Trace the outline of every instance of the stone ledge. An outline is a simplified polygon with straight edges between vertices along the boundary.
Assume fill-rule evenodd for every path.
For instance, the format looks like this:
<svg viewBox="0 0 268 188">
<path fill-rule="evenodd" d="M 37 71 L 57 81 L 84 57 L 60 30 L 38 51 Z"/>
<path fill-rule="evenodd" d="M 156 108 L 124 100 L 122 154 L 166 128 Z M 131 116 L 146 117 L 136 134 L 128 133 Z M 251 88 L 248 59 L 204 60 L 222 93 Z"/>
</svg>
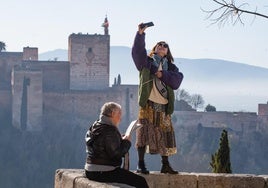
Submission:
<svg viewBox="0 0 268 188">
<path fill-rule="evenodd" d="M 268 175 L 241 174 L 225 174 L 203 173 L 192 173 L 180 172 L 179 174 L 175 175 L 162 174 L 156 171 L 154 171 L 147 175 L 141 175 L 145 177 L 150 187 L 151 188 L 173 188 L 177 187 L 184 188 L 268 188 Z M 84 169 L 56 169 L 54 188 L 117 188 L 130 188 L 131 186 L 115 183 L 102 183 L 89 180 L 84 176 Z"/>
</svg>

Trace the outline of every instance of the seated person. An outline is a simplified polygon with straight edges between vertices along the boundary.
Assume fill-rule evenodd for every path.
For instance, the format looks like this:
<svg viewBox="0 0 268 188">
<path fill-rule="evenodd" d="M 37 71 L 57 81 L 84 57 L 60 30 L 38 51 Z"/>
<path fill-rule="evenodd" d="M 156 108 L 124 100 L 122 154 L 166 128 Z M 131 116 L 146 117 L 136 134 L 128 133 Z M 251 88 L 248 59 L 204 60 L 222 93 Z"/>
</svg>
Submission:
<svg viewBox="0 0 268 188">
<path fill-rule="evenodd" d="M 100 115 L 98 120 L 94 122 L 87 132 L 85 139 L 86 139 L 87 157 L 85 167 L 85 174 L 88 179 L 100 182 L 110 182 L 121 183 L 129 185 L 136 187 L 143 188 L 149 187 L 145 179 L 145 178 L 125 169 L 121 168 L 122 161 L 122 157 L 128 152 L 131 146 L 131 140 L 130 136 L 124 136 L 122 137 L 118 129 L 119 124 L 121 120 L 121 107 L 119 104 L 112 102 L 108 102 L 103 105 L 101 109 Z"/>
</svg>

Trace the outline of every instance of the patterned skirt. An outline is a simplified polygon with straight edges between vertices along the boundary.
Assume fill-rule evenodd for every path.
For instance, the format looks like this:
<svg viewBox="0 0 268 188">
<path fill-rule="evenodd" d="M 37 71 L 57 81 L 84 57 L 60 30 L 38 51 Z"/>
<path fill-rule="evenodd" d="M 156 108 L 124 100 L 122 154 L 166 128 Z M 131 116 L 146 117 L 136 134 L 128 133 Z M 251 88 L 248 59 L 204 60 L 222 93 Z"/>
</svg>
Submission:
<svg viewBox="0 0 268 188">
<path fill-rule="evenodd" d="M 136 135 L 136 147 L 141 147 L 146 146 L 146 152 L 152 154 L 159 154 L 162 156 L 169 156 L 177 153 L 174 130 L 172 124 L 171 117 L 170 115 L 166 115 L 165 110 L 166 105 L 159 104 L 149 101 L 145 107 L 140 107 L 139 112 L 139 121 L 143 126 L 137 130 Z"/>
</svg>

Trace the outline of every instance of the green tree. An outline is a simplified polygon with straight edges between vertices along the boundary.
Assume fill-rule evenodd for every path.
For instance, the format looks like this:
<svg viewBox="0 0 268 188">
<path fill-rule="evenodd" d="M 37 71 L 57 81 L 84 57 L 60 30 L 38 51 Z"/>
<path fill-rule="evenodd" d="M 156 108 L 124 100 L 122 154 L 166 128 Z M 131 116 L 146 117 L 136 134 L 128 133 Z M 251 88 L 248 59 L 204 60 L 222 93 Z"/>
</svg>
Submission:
<svg viewBox="0 0 268 188">
<path fill-rule="evenodd" d="M 6 49 L 6 44 L 4 42 L 0 41 L 0 52 L 7 50 Z"/>
<path fill-rule="evenodd" d="M 20 118 L 21 122 L 21 126 L 22 130 L 26 130 L 27 126 L 27 102 L 28 94 L 27 89 L 30 84 L 30 79 L 25 77 L 24 75 L 23 84 L 22 98 L 21 107 L 21 116 Z"/>
<path fill-rule="evenodd" d="M 205 111 L 208 112 L 215 112 L 216 111 L 216 107 L 209 104 L 205 107 Z"/>
<path fill-rule="evenodd" d="M 223 130 L 221 136 L 220 141 L 220 145 L 218 150 L 211 156 L 212 158 L 210 165 L 212 168 L 213 173 L 232 173 L 231 167 L 230 156 L 230 151 L 228 139 L 228 132 L 225 130 Z"/>
<path fill-rule="evenodd" d="M 117 85 L 121 85 L 121 78 L 120 74 L 118 74 L 117 83 Z"/>
</svg>

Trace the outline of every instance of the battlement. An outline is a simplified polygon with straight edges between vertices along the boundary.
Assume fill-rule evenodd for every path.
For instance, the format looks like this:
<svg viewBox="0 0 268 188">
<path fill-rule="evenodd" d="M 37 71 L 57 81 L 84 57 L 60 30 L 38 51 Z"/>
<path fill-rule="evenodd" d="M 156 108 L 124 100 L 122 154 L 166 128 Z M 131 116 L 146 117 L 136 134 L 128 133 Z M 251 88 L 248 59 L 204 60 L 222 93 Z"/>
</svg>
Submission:
<svg viewBox="0 0 268 188">
<path fill-rule="evenodd" d="M 238 188 L 267 188 L 268 182 L 268 175 L 241 174 L 226 174 L 204 173 L 191 173 L 181 172 L 177 175 L 172 175 L 162 174 L 155 171 L 148 175 L 143 175 L 148 183 L 150 188 L 171 188 L 175 187 L 186 188 L 229 188 L 233 187 Z M 130 188 L 131 186 L 115 183 L 102 183 L 89 180 L 84 176 L 84 170 L 80 169 L 57 169 L 55 176 L 55 181 L 54 188 L 73 188 L 77 187 L 82 188 L 91 188 L 95 187 L 112 188 Z"/>
</svg>

